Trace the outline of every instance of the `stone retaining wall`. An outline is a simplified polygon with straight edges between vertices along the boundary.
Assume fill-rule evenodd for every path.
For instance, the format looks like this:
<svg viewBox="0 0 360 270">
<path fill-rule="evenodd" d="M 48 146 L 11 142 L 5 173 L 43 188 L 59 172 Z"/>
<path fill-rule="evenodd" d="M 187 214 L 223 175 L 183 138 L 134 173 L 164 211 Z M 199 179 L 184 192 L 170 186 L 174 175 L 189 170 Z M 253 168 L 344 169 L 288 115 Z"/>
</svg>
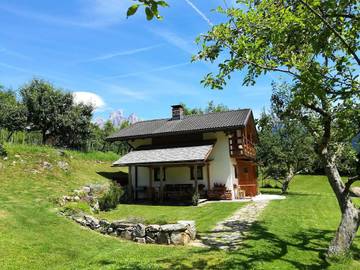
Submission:
<svg viewBox="0 0 360 270">
<path fill-rule="evenodd" d="M 193 240 L 195 240 L 196 234 L 195 221 L 179 221 L 175 224 L 157 225 L 158 224 L 146 225 L 139 223 L 130 223 L 122 220 L 110 222 L 106 220 L 99 220 L 92 216 L 81 213 L 75 213 L 77 214 L 68 215 L 68 217 L 80 224 L 103 234 L 107 234 L 112 236 L 134 241 L 140 243 L 160 244 L 171 245 L 187 245 Z"/>
</svg>

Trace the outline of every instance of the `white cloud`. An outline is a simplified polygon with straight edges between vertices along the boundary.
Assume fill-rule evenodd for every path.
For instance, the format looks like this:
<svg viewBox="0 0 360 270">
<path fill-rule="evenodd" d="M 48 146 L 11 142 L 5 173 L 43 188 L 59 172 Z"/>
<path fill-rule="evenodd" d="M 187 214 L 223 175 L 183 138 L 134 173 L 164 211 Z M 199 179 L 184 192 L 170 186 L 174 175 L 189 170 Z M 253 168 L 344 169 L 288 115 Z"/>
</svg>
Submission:
<svg viewBox="0 0 360 270">
<path fill-rule="evenodd" d="M 32 9 L 24 8 L 20 6 L 16 6 L 4 4 L 0 4 L 0 10 L 4 11 L 11 14 L 25 18 L 42 22 L 49 24 L 67 26 L 90 28 L 100 28 L 116 24 L 126 19 L 126 10 L 131 5 L 131 1 L 127 0 L 80 0 L 81 5 L 79 9 L 75 10 L 75 15 L 69 16 L 61 16 L 52 14 L 52 15 Z"/>
<path fill-rule="evenodd" d="M 195 11 L 208 25 L 213 26 L 213 24 L 207 16 L 200 10 L 195 6 L 195 4 L 189 0 L 185 0 L 190 6 L 191 8 L 195 10 Z"/>
<path fill-rule="evenodd" d="M 171 65 L 163 66 L 147 70 L 136 72 L 119 74 L 119 75 L 108 76 L 101 79 L 102 80 L 106 80 L 118 78 L 124 78 L 142 75 L 151 73 L 156 72 L 163 71 L 171 69 L 180 67 L 185 66 L 190 64 L 190 62 L 185 62 L 181 63 Z"/>
<path fill-rule="evenodd" d="M 162 46 L 162 44 L 158 44 L 158 45 L 149 46 L 135 49 L 124 51 L 111 53 L 102 55 L 92 58 L 82 61 L 79 62 L 83 63 L 88 62 L 92 62 L 106 60 L 117 57 L 125 56 L 129 55 L 133 55 L 138 53 L 148 51 Z"/>
<path fill-rule="evenodd" d="M 15 51 L 11 50 L 1 47 L 0 49 L 0 53 L 11 56 L 25 60 L 30 60 L 31 58 L 25 55 Z"/>
<path fill-rule="evenodd" d="M 93 20 L 89 19 L 87 23 L 91 26 L 98 27 L 107 26 L 118 23 L 126 19 L 126 12 L 128 7 L 132 5 L 132 1 L 128 0 L 83 0 L 83 4 L 82 13 L 88 18 L 93 18 Z"/>
<path fill-rule="evenodd" d="M 151 32 L 159 36 L 172 45 L 190 54 L 194 54 L 195 52 L 195 45 L 193 41 L 189 41 L 184 39 L 175 33 L 164 29 L 160 29 L 154 30 L 155 29 L 150 29 Z"/>
<path fill-rule="evenodd" d="M 98 95 L 94 93 L 88 92 L 83 92 L 79 91 L 81 92 L 73 92 L 74 100 L 76 104 L 80 104 L 81 103 L 91 105 L 95 107 L 96 110 L 105 106 L 105 103 L 102 98 Z"/>
</svg>

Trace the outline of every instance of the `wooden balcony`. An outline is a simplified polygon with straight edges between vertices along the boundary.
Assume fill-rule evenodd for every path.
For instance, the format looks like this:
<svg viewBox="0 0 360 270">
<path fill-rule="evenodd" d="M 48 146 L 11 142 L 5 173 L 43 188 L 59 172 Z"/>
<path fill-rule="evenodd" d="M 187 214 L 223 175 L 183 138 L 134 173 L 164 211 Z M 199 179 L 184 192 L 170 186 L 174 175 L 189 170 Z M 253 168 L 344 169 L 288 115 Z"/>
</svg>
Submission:
<svg viewBox="0 0 360 270">
<path fill-rule="evenodd" d="M 256 155 L 256 150 L 254 144 L 249 140 L 245 137 L 239 137 L 233 136 L 229 138 L 229 146 L 230 156 L 234 158 L 246 158 L 255 159 Z"/>
</svg>

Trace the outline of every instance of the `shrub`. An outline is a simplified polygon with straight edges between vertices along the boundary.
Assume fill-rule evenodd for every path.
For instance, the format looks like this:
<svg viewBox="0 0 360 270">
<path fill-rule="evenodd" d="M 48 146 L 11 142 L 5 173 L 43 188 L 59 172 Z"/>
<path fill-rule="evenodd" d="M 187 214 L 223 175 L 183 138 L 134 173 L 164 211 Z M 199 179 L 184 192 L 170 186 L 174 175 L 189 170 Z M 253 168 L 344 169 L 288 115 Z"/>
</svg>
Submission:
<svg viewBox="0 0 360 270">
<path fill-rule="evenodd" d="M 199 193 L 195 192 L 192 197 L 192 204 L 193 206 L 197 206 L 199 203 L 200 196 Z"/>
<path fill-rule="evenodd" d="M 105 211 L 116 208 L 120 201 L 120 199 L 124 193 L 123 189 L 116 184 L 117 183 L 112 183 L 109 188 L 108 192 L 104 194 L 100 199 L 99 197 L 99 207 L 101 211 Z"/>
</svg>

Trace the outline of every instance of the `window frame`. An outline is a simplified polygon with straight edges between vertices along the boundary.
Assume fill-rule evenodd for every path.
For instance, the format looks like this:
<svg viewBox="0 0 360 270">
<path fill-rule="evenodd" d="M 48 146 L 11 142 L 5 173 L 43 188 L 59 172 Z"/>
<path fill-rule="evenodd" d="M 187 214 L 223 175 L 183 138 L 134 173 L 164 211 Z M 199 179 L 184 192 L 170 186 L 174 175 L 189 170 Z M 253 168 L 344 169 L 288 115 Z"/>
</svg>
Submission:
<svg viewBox="0 0 360 270">
<path fill-rule="evenodd" d="M 197 166 L 197 180 L 204 180 L 204 175 L 203 170 L 204 166 Z M 194 174 L 194 170 L 195 166 L 190 166 L 190 180 L 195 180 Z M 200 176 L 199 174 L 200 172 Z"/>
<path fill-rule="evenodd" d="M 160 167 L 154 167 L 153 170 L 153 176 L 154 182 L 160 182 L 160 175 L 161 177 L 160 171 Z M 163 181 L 166 181 L 166 172 L 164 166 L 163 169 Z"/>
</svg>

